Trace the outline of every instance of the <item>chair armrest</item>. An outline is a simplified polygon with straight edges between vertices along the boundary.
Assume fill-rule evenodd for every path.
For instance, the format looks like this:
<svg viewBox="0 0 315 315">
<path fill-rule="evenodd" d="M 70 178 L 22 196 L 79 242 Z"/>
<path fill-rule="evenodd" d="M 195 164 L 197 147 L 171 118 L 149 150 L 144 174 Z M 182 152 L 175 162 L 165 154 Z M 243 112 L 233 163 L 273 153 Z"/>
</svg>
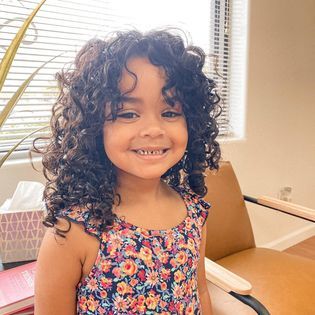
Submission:
<svg viewBox="0 0 315 315">
<path fill-rule="evenodd" d="M 205 263 L 206 279 L 218 287 L 223 290 L 250 307 L 255 310 L 257 314 L 262 315 L 270 315 L 269 311 L 266 308 L 261 302 L 250 295 L 252 288 L 251 284 L 247 281 L 228 270 L 216 263 L 205 257 Z"/>
<path fill-rule="evenodd" d="M 310 208 L 284 201 L 276 198 L 266 196 L 262 196 L 257 199 L 258 204 L 265 206 L 293 215 L 310 220 L 310 221 L 315 222 L 315 210 Z"/>
<path fill-rule="evenodd" d="M 251 293 L 252 287 L 249 282 L 223 267 L 207 258 L 205 258 L 206 279 L 223 290 L 229 293 L 232 291 L 239 294 L 244 295 L 248 295 Z"/>
</svg>

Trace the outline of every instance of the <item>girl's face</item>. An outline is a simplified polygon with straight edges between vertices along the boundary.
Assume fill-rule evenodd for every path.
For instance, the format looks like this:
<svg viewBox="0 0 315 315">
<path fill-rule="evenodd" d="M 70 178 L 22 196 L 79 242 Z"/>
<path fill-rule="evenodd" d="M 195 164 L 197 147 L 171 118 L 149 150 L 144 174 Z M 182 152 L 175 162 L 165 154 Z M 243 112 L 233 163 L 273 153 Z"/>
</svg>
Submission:
<svg viewBox="0 0 315 315">
<path fill-rule="evenodd" d="M 165 74 L 164 70 L 151 64 L 148 59 L 141 57 L 134 57 L 127 62 L 127 66 L 130 71 L 136 74 L 137 78 L 137 86 L 132 91 L 135 79 L 126 69 L 123 70 L 122 78 L 119 84 L 120 91 L 124 94 L 122 108 L 117 114 L 117 119 L 113 121 L 107 120 L 104 125 L 103 135 L 105 150 L 108 157 L 117 169 L 118 178 L 127 176 L 145 179 L 159 179 L 164 173 L 178 162 L 184 154 L 187 145 L 188 135 L 186 123 L 181 104 L 178 103 L 173 106 L 167 104 L 162 95 L 162 88 L 165 84 Z M 105 115 L 110 115 L 110 106 L 106 106 Z"/>
</svg>

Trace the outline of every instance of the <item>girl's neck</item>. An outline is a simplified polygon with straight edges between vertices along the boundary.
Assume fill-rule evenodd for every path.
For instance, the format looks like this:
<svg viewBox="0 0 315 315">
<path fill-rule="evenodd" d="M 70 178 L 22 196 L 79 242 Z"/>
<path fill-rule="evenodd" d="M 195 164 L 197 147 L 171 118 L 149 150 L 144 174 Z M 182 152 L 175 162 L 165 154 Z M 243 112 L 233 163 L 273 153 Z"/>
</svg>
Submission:
<svg viewBox="0 0 315 315">
<path fill-rule="evenodd" d="M 150 179 L 120 178 L 115 192 L 121 196 L 122 203 L 128 203 L 128 204 L 149 202 L 149 203 L 160 200 L 159 199 L 166 195 L 169 190 L 168 186 L 160 179 Z"/>
</svg>

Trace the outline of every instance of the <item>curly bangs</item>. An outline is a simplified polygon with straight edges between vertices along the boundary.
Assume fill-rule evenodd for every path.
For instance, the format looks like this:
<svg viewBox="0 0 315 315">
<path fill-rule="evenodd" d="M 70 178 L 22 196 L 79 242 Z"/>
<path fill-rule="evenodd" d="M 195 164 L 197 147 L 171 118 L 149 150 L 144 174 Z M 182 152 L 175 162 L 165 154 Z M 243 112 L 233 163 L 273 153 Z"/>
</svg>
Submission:
<svg viewBox="0 0 315 315">
<path fill-rule="evenodd" d="M 123 70 L 127 68 L 128 60 L 133 57 L 146 57 L 153 65 L 164 68 L 166 76 L 166 82 L 161 94 L 172 107 L 176 101 L 181 102 L 186 119 L 189 139 L 186 151 L 182 159 L 161 177 L 172 186 L 185 185 L 200 196 L 205 196 L 206 190 L 203 174 L 207 168 L 218 169 L 218 163 L 221 155 L 218 142 L 215 140 L 218 134 L 218 127 L 216 119 L 220 113 L 219 98 L 215 90 L 216 84 L 202 72 L 205 61 L 205 54 L 199 47 L 187 45 L 181 36 L 168 29 L 143 33 L 137 31 L 117 32 L 106 40 L 94 39 L 87 42 L 76 56 L 73 66 L 56 74 L 59 85 L 60 94 L 52 109 L 51 128 L 52 133 L 47 146 L 43 149 L 34 147 L 33 151 L 43 154 L 44 174 L 47 180 L 44 196 L 48 212 L 44 225 L 54 226 L 63 209 L 74 207 L 89 208 L 90 219 L 100 221 L 100 229 L 104 230 L 111 225 L 116 215 L 111 211 L 115 198 L 115 188 L 117 181 L 115 168 L 106 155 L 103 143 L 103 127 L 105 120 L 105 106 L 111 106 L 111 113 L 114 120 L 120 105 L 122 96 L 119 86 Z M 135 76 L 135 86 L 137 81 Z"/>
</svg>

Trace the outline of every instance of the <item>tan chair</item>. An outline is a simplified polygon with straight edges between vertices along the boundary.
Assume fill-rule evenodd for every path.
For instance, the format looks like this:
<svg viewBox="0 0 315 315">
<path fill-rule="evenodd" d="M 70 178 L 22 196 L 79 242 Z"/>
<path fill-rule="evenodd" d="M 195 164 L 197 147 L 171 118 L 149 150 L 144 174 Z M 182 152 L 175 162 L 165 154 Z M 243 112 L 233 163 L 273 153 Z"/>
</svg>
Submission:
<svg viewBox="0 0 315 315">
<path fill-rule="evenodd" d="M 236 315 L 257 314 L 288 315 L 310 315 L 315 314 L 315 260 L 305 258 L 270 249 L 256 247 L 252 229 L 242 193 L 230 162 L 222 162 L 220 170 L 216 174 L 208 173 L 206 179 L 208 193 L 204 199 L 212 204 L 207 222 L 206 269 L 208 283 L 213 305 L 214 315 Z M 310 221 L 315 222 L 315 211 L 307 208 L 294 205 L 269 198 L 262 198 L 258 202 L 287 213 L 306 218 Z M 255 311 L 242 303 L 256 304 L 253 300 L 247 299 L 249 294 L 262 303 L 268 311 L 262 309 Z M 233 291 L 240 294 L 238 298 L 244 298 L 244 303 L 235 298 Z M 234 273 L 226 272 L 221 266 Z M 244 279 L 238 278 L 236 274 Z"/>
</svg>

